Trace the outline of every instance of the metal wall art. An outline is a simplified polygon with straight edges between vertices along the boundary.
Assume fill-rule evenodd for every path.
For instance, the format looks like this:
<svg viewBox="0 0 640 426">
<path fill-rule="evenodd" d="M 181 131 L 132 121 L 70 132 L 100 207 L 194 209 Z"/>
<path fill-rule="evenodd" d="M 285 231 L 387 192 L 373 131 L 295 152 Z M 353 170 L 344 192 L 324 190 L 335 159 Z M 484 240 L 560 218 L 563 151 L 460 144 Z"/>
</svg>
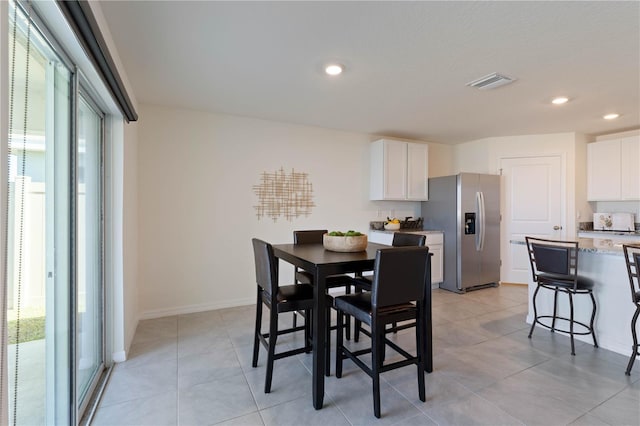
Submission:
<svg viewBox="0 0 640 426">
<path fill-rule="evenodd" d="M 309 216 L 313 207 L 315 207 L 313 200 L 313 190 L 311 182 L 309 182 L 307 173 L 300 172 L 296 172 L 292 169 L 290 173 L 286 174 L 282 166 L 280 169 L 272 173 L 264 171 L 261 175 L 260 184 L 253 186 L 253 191 L 257 195 L 259 204 L 254 206 L 258 219 L 266 216 L 272 218 L 275 223 L 279 217 L 283 216 L 286 220 L 290 221 L 302 215 Z"/>
</svg>

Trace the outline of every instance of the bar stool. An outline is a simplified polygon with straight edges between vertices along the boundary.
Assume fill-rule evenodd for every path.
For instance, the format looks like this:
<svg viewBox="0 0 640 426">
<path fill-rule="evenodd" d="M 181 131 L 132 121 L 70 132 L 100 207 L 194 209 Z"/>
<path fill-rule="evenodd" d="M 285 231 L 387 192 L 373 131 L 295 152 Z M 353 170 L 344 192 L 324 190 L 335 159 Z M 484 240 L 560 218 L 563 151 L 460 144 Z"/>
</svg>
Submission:
<svg viewBox="0 0 640 426">
<path fill-rule="evenodd" d="M 594 321 L 596 313 L 596 303 L 593 294 L 593 280 L 578 275 L 578 242 L 552 240 L 529 237 L 525 237 L 534 282 L 538 282 L 533 298 L 534 319 L 528 337 L 531 339 L 536 323 L 551 330 L 570 334 L 571 340 L 571 354 L 575 355 L 574 335 L 585 335 L 592 334 L 594 346 L 598 348 L 594 327 Z M 588 294 L 591 299 L 593 307 L 589 325 L 574 319 L 574 310 L 573 295 Z M 552 290 L 554 294 L 554 308 L 553 315 L 538 315 L 536 301 L 537 294 L 541 288 Z M 566 293 L 569 297 L 570 313 L 569 318 L 557 315 L 557 300 L 558 292 Z M 569 330 L 556 328 L 556 319 L 569 322 Z M 582 327 L 587 331 L 579 332 L 573 331 L 576 324 Z M 540 319 L 551 319 L 551 325 L 543 323 Z"/>
<path fill-rule="evenodd" d="M 638 355 L 640 347 L 637 336 L 637 331 L 636 327 L 638 318 L 640 315 L 640 245 L 630 245 L 623 245 L 623 249 L 628 273 L 631 291 L 632 301 L 635 305 L 636 309 L 631 321 L 631 329 L 633 341 L 632 352 L 625 374 L 629 376 L 635 360 Z"/>
</svg>

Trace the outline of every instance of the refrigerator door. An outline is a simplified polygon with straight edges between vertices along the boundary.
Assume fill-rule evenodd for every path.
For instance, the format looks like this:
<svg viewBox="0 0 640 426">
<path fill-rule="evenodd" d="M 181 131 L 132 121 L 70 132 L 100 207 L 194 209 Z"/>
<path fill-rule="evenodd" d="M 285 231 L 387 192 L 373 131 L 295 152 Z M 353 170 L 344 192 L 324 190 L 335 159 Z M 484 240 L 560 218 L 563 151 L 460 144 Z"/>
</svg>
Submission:
<svg viewBox="0 0 640 426">
<path fill-rule="evenodd" d="M 480 253 L 479 249 L 480 229 L 479 193 L 480 189 L 479 180 L 479 175 L 466 173 L 462 173 L 458 175 L 457 189 L 458 207 L 458 244 L 457 263 L 458 267 L 457 282 L 457 289 L 463 291 L 467 288 L 482 284 L 479 279 L 480 265 Z"/>
<path fill-rule="evenodd" d="M 499 236 L 500 226 L 499 198 L 500 190 L 500 177 L 496 175 L 488 175 L 461 173 L 458 180 L 458 195 L 460 210 L 459 215 L 462 219 L 459 223 L 460 232 L 458 258 L 458 278 L 457 287 L 460 292 L 472 287 L 494 284 L 499 282 L 500 260 L 500 240 Z"/>
<path fill-rule="evenodd" d="M 480 254 L 479 279 L 483 284 L 498 283 L 500 279 L 500 176 L 496 175 L 480 175 L 480 191 L 483 195 L 484 216 L 482 233 L 483 235 L 483 246 Z"/>
</svg>

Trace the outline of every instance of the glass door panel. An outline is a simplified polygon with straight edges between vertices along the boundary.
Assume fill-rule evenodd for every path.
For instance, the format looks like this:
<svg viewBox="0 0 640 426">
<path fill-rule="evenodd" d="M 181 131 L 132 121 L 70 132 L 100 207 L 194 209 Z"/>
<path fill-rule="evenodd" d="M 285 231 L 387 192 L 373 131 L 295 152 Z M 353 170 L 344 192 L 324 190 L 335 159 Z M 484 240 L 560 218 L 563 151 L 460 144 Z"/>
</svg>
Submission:
<svg viewBox="0 0 640 426">
<path fill-rule="evenodd" d="M 76 263 L 77 271 L 77 307 L 76 320 L 77 346 L 76 351 L 77 363 L 77 391 L 78 405 L 82 411 L 103 366 L 103 323 L 102 234 L 102 154 L 103 118 L 86 98 L 80 96 L 78 106 L 76 160 L 77 158 L 77 217 L 76 221 L 77 239 Z"/>
<path fill-rule="evenodd" d="M 11 2 L 9 9 L 10 22 L 9 29 L 10 98 L 9 103 L 9 196 L 7 262 L 7 317 L 9 333 L 8 358 L 9 412 L 7 417 L 10 424 L 68 424 L 71 420 L 69 383 L 71 358 L 69 349 L 70 345 L 70 226 L 69 189 L 70 175 L 71 72 L 63 63 L 20 7 Z"/>
</svg>

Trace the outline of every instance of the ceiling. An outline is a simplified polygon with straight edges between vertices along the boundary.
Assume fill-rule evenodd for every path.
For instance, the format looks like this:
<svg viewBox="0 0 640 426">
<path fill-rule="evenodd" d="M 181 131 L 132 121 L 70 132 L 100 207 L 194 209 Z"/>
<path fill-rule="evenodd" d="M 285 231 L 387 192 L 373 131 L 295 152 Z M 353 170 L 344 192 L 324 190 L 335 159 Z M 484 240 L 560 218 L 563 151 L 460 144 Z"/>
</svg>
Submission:
<svg viewBox="0 0 640 426">
<path fill-rule="evenodd" d="M 494 136 L 570 132 L 595 135 L 640 128 L 640 2 L 592 1 L 472 2 L 235 2 L 189 1 L 103 1 L 99 2 L 138 103 L 201 110 L 385 136 L 453 144 Z M 488 91 L 469 87 L 465 84 L 495 71 L 516 79 L 514 83 Z M 326 62 L 340 62 L 346 69 L 340 77 L 329 77 L 322 72 Z M 562 94 L 572 100 L 561 107 L 550 104 L 551 99 Z M 612 111 L 622 115 L 611 122 L 601 117 Z"/>
</svg>

